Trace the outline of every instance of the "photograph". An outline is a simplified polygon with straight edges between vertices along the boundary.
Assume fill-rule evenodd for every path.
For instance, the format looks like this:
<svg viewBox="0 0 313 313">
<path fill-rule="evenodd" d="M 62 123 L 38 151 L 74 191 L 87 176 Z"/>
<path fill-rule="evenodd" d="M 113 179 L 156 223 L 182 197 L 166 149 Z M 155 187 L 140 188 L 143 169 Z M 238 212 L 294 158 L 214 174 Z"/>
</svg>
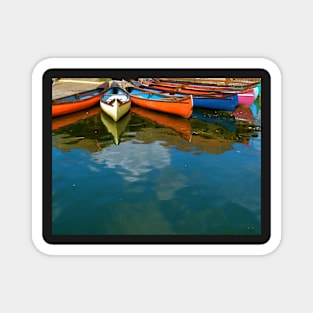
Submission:
<svg viewBox="0 0 313 313">
<path fill-rule="evenodd" d="M 51 167 L 48 171 L 44 216 L 45 226 L 44 231 L 46 240 L 52 243 L 70 242 L 175 243 L 198 242 L 265 242 L 269 235 L 269 206 L 263 194 L 269 192 L 264 186 L 269 179 L 262 158 L 262 108 L 269 105 L 263 86 L 262 77 L 238 77 L 240 72 L 233 76 L 209 77 L 198 76 L 170 77 L 168 72 L 163 76 L 155 76 L 147 71 L 122 74 L 120 70 L 116 75 L 99 77 L 54 77 L 47 79 L 50 105 L 45 103 L 46 123 L 51 122 L 51 133 L 47 132 L 46 153 L 44 160 L 51 161 Z"/>
</svg>

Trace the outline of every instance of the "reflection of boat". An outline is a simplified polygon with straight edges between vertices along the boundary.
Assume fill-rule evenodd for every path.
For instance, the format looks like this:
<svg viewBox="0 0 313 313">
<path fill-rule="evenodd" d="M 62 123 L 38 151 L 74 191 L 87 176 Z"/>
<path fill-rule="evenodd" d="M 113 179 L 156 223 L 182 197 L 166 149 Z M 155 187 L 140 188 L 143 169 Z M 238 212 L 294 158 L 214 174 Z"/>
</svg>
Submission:
<svg viewBox="0 0 313 313">
<path fill-rule="evenodd" d="M 100 100 L 100 104 L 102 111 L 106 113 L 109 116 L 115 121 L 117 121 L 126 114 L 130 110 L 131 102 L 129 94 L 116 83 L 113 82 L 111 86 L 108 90 L 105 91 Z"/>
<path fill-rule="evenodd" d="M 145 108 L 158 111 L 176 115 L 186 118 L 188 118 L 192 115 L 193 101 L 192 96 L 180 97 L 176 97 L 172 96 L 164 95 L 157 93 L 143 91 L 139 88 L 129 87 L 124 87 L 130 95 L 132 103 Z"/>
<path fill-rule="evenodd" d="M 82 119 L 83 119 L 99 114 L 100 110 L 101 109 L 97 106 L 96 106 L 89 109 L 87 110 L 89 111 L 83 110 L 62 116 L 59 116 L 52 119 L 52 131 L 56 130 L 57 129 L 74 123 Z"/>
<path fill-rule="evenodd" d="M 199 147 L 203 147 L 200 149 L 212 153 L 220 153 L 225 151 L 231 149 L 233 143 L 239 143 L 248 144 L 250 138 L 256 136 L 260 130 L 260 126 L 258 126 L 259 121 L 255 117 L 252 112 L 251 108 L 254 104 L 250 107 L 238 107 L 231 115 L 219 114 L 210 114 L 205 110 L 195 109 L 190 122 L 193 132 L 192 143 Z"/>
<path fill-rule="evenodd" d="M 169 121 L 161 120 L 160 117 L 167 115 L 151 111 L 151 113 L 158 113 L 154 116 L 146 114 L 150 110 L 144 110 L 135 106 L 131 106 L 131 112 L 136 114 L 132 116 L 139 116 L 141 109 L 144 114 L 140 115 L 145 118 L 145 122 L 140 124 L 143 126 L 137 128 L 135 137 L 145 143 L 150 143 L 158 140 L 162 141 L 164 146 L 170 147 L 174 147 L 178 150 L 196 154 L 198 155 L 204 152 L 212 154 L 220 154 L 233 149 L 234 142 L 240 142 L 237 130 L 235 132 L 232 128 L 229 130 L 215 120 L 210 120 L 209 118 L 205 120 L 198 119 L 193 117 L 187 120 L 189 122 L 188 129 L 184 138 L 188 139 L 189 132 L 191 129 L 192 133 L 189 141 L 185 140 L 180 140 L 175 133 L 167 131 L 174 128 L 173 120 Z M 155 121 L 160 125 L 165 126 L 164 128 L 149 124 L 148 123 L 150 120 Z M 199 110 L 204 112 L 206 110 Z"/>
<path fill-rule="evenodd" d="M 238 132 L 235 118 L 231 115 L 223 117 L 216 115 L 211 117 L 207 115 L 197 118 L 194 116 L 187 120 L 189 123 L 188 125 L 184 124 L 175 129 L 174 116 L 164 114 L 144 109 L 136 106 L 132 106 L 131 111 L 136 116 L 140 116 L 146 119 L 146 121 L 153 121 L 166 128 L 158 128 L 152 125 L 147 125 L 147 122 L 141 124 L 136 130 L 136 138 L 145 143 L 150 143 L 156 140 L 160 140 L 164 142 L 164 146 L 175 146 L 178 150 L 196 154 L 200 154 L 204 152 L 212 154 L 220 154 L 233 149 L 233 144 L 236 142 L 242 142 L 241 137 L 241 133 Z M 171 129 L 171 128 L 182 134 L 186 140 L 178 140 L 175 134 L 167 132 L 166 129 Z M 208 112 L 205 110 L 197 109 L 193 111 L 200 114 L 202 112 Z M 249 138 L 249 134 L 252 134 L 250 129 L 248 133 L 244 133 L 245 138 Z M 244 132 L 245 128 L 241 127 L 240 131 Z M 176 119 L 179 120 L 183 121 L 186 119 Z M 187 128 L 188 132 L 184 132 Z M 190 130 L 192 133 L 190 136 Z M 167 116 L 169 120 L 166 119 Z"/>
<path fill-rule="evenodd" d="M 102 94 L 108 87 L 108 82 L 106 82 L 95 89 L 80 93 L 75 94 L 70 96 L 63 97 L 52 101 L 52 115 L 53 117 L 67 114 L 75 112 L 89 108 L 99 103 Z"/>
<path fill-rule="evenodd" d="M 241 121 L 251 123 L 253 123 L 254 119 L 252 110 L 249 108 L 251 107 L 239 106 L 233 113 L 234 116 L 237 121 Z"/>
<path fill-rule="evenodd" d="M 234 140 L 226 139 L 217 136 L 215 137 L 210 138 L 206 138 L 206 134 L 204 133 L 197 136 L 193 136 L 192 143 L 193 148 L 194 146 L 194 152 L 195 154 L 199 154 L 200 152 L 204 152 L 212 154 L 221 154 L 227 151 L 229 151 L 233 149 Z M 193 152 L 192 151 L 189 146 L 189 151 Z"/>
<path fill-rule="evenodd" d="M 115 145 L 119 144 L 121 135 L 123 134 L 126 129 L 131 118 L 131 113 L 129 112 L 118 121 L 116 122 L 114 121 L 102 111 L 101 111 L 100 115 L 101 119 L 102 122 L 107 129 L 109 133 L 111 133 L 113 137 Z"/>
<path fill-rule="evenodd" d="M 147 118 L 163 126 L 174 129 L 177 132 L 182 135 L 185 140 L 190 141 L 192 136 L 192 131 L 189 120 L 177 116 L 165 114 L 164 113 L 151 110 L 148 110 L 140 107 L 134 106 L 132 106 L 131 111 L 132 112 L 136 114 L 145 118 Z"/>
<path fill-rule="evenodd" d="M 252 105 L 248 107 L 240 106 L 233 112 L 233 115 L 237 121 L 241 121 L 245 122 L 254 123 L 258 118 L 258 117 L 260 110 L 260 104 L 259 99 L 256 99 Z"/>
<path fill-rule="evenodd" d="M 221 126 L 231 132 L 236 132 L 236 121 L 233 115 L 210 114 L 207 110 L 197 109 L 193 111 L 192 117 L 205 122 L 209 123 L 213 123 Z"/>
<path fill-rule="evenodd" d="M 190 93 L 193 97 L 193 106 L 195 107 L 215 110 L 234 111 L 238 104 L 238 94 L 216 93 L 212 93 L 204 94 L 204 92 L 199 93 Z M 185 97 L 186 94 L 178 92 L 173 92 L 161 90 L 156 88 L 154 89 L 147 87 L 139 82 L 132 80 L 132 84 L 138 88 L 144 91 L 151 92 L 156 92 L 161 93 L 164 95 L 172 95 L 176 97 Z"/>
<path fill-rule="evenodd" d="M 244 84 L 243 83 L 234 85 L 232 84 L 211 82 L 207 79 L 205 84 L 194 83 L 190 82 L 186 79 L 185 82 L 178 82 L 167 80 L 169 81 L 164 82 L 159 79 L 155 79 L 151 80 L 143 80 L 142 83 L 148 87 L 153 89 L 157 89 L 170 92 L 177 92 L 185 94 L 196 95 L 224 93 L 234 94 L 238 94 L 238 105 L 249 106 L 254 102 L 255 98 L 255 94 L 254 89 L 258 83 Z"/>
</svg>

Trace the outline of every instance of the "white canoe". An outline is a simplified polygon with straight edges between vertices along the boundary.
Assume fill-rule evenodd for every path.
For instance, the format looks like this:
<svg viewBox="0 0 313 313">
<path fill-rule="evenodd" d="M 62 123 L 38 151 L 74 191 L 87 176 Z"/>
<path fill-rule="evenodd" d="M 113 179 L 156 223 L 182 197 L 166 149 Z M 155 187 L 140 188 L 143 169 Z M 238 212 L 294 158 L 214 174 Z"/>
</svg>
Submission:
<svg viewBox="0 0 313 313">
<path fill-rule="evenodd" d="M 110 88 L 102 95 L 102 96 L 100 100 L 100 106 L 103 112 L 107 114 L 109 116 L 116 122 L 122 118 L 127 112 L 129 112 L 131 105 L 131 101 L 130 97 L 127 92 L 125 92 L 122 88 L 115 86 Z"/>
</svg>

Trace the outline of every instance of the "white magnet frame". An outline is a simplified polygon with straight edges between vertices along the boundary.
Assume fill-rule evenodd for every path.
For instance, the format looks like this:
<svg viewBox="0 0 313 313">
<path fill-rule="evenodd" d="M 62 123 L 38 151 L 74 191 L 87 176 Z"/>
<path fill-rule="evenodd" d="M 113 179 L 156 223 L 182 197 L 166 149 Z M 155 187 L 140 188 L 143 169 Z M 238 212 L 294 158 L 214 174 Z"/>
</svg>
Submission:
<svg viewBox="0 0 313 313">
<path fill-rule="evenodd" d="M 269 59 L 263 58 L 50 58 L 40 61 L 35 67 L 32 74 L 32 241 L 36 248 L 41 252 L 48 255 L 265 255 L 271 253 L 279 246 L 281 239 L 281 212 L 282 208 L 281 169 L 281 159 L 282 143 L 281 132 L 282 126 L 281 115 L 281 74 L 277 65 Z M 170 69 L 190 68 L 195 69 L 199 68 L 220 69 L 265 69 L 271 76 L 271 93 L 270 97 L 271 113 L 271 210 L 270 214 L 271 226 L 271 237 L 266 243 L 262 244 L 152 244 L 48 244 L 43 237 L 43 230 L 42 207 L 43 199 L 42 190 L 43 164 L 42 155 L 43 147 L 42 142 L 43 136 L 42 132 L 43 114 L 42 108 L 43 90 L 43 74 L 50 69 L 86 69 L 110 68 L 115 69 L 151 68 Z"/>
</svg>

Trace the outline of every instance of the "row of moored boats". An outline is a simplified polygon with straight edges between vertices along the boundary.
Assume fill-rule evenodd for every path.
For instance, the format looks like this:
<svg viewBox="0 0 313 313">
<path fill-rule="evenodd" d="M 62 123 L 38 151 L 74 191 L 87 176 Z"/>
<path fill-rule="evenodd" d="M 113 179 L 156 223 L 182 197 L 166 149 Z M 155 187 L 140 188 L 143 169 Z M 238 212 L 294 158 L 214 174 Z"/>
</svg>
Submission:
<svg viewBox="0 0 313 313">
<path fill-rule="evenodd" d="M 108 81 L 99 86 L 95 89 L 73 95 L 60 98 L 52 101 L 52 116 L 54 117 L 67 114 L 86 109 L 99 104 L 103 112 L 116 122 L 129 112 L 132 104 L 149 109 L 179 116 L 186 118 L 190 118 L 194 107 L 213 110 L 217 110 L 233 112 L 239 106 L 250 107 L 259 96 L 261 91 L 261 82 L 257 79 L 210 79 L 160 78 L 158 79 L 142 79 L 126 81 Z"/>
</svg>

